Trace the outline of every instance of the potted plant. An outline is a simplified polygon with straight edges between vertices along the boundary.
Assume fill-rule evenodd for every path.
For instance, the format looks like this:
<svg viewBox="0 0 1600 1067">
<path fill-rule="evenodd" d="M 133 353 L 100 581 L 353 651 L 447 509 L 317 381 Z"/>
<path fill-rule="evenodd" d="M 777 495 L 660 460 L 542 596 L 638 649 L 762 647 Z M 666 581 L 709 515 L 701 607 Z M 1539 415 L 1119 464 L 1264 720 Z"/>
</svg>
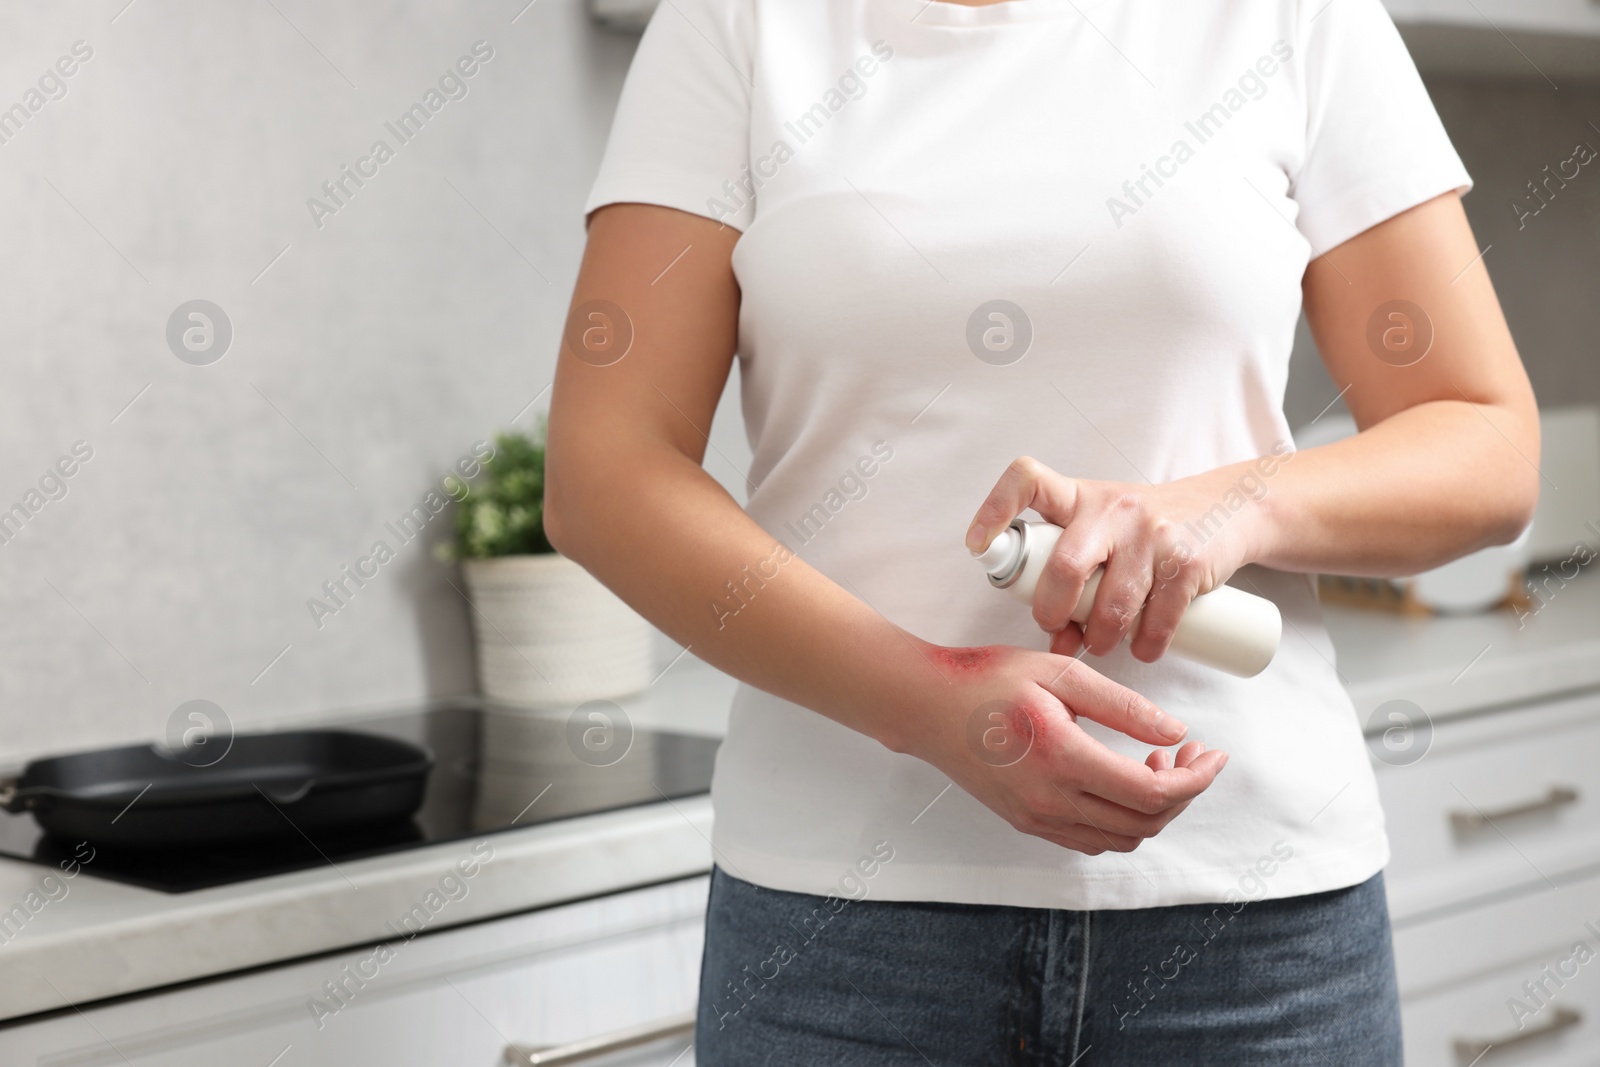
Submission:
<svg viewBox="0 0 1600 1067">
<path fill-rule="evenodd" d="M 620 697 L 642 691 L 650 684 L 653 661 L 653 627 L 579 565 L 555 552 L 543 529 L 544 424 L 534 437 L 508 433 L 495 436 L 495 455 L 485 463 L 485 474 L 457 509 L 456 541 L 449 555 L 461 561 L 471 601 L 480 688 L 490 701 L 523 705 L 569 705 L 592 699 Z"/>
</svg>

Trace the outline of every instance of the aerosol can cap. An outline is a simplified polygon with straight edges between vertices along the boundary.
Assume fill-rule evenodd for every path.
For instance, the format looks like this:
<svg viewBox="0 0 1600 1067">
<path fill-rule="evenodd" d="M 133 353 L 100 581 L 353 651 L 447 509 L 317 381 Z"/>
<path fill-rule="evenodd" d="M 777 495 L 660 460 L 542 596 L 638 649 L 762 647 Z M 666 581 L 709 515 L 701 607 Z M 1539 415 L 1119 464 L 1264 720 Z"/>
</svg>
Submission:
<svg viewBox="0 0 1600 1067">
<path fill-rule="evenodd" d="M 988 548 L 975 557 L 989 575 L 997 579 L 1004 579 L 1017 567 L 1022 551 L 1022 535 L 1016 528 L 1008 526 L 993 541 Z"/>
</svg>

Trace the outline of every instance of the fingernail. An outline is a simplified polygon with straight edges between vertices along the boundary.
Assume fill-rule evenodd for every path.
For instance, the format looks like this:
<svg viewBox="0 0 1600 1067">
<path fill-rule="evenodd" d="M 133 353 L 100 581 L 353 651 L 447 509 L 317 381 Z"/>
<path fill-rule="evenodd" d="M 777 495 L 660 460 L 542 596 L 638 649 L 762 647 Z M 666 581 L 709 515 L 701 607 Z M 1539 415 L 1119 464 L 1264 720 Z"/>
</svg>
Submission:
<svg viewBox="0 0 1600 1067">
<path fill-rule="evenodd" d="M 1158 732 L 1164 737 L 1175 742 L 1182 739 L 1187 733 L 1187 726 L 1179 721 L 1163 714 L 1156 724 Z"/>
<path fill-rule="evenodd" d="M 983 550 L 986 539 L 986 529 L 981 525 L 975 524 L 969 528 L 964 542 L 971 553 L 977 554 Z"/>
</svg>

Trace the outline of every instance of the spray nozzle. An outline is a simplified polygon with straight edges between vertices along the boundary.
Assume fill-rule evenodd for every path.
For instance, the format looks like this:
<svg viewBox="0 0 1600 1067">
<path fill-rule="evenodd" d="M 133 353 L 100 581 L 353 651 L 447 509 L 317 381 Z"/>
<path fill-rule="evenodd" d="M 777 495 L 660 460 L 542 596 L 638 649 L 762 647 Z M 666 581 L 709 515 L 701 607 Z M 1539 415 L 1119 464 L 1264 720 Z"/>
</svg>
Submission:
<svg viewBox="0 0 1600 1067">
<path fill-rule="evenodd" d="M 1020 532 L 1014 526 L 1009 526 L 998 534 L 987 549 L 975 555 L 977 560 L 991 576 L 1002 578 L 1015 567 L 1021 551 L 1022 541 Z"/>
</svg>

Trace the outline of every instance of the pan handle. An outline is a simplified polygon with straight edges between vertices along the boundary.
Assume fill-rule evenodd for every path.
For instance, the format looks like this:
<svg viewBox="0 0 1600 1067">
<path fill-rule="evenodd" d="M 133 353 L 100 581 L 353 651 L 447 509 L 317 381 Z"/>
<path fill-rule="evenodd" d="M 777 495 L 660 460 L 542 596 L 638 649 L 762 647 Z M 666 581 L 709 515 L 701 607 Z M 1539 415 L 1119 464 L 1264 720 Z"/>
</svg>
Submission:
<svg viewBox="0 0 1600 1067">
<path fill-rule="evenodd" d="M 267 789 L 257 785 L 257 790 L 272 803 L 276 805 L 290 805 L 298 802 L 308 794 L 316 783 L 314 779 L 308 778 L 292 786 Z"/>
</svg>

